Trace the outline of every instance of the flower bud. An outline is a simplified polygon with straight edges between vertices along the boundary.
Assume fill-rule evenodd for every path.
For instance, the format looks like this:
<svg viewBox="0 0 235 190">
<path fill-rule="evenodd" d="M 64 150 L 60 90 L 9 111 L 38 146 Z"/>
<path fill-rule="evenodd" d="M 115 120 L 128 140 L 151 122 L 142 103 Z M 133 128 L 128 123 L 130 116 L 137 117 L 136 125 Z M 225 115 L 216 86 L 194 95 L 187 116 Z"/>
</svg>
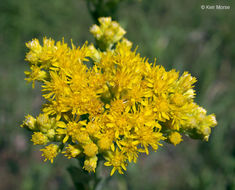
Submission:
<svg viewBox="0 0 235 190">
<path fill-rule="evenodd" d="M 52 163 L 53 163 L 53 159 L 57 156 L 59 150 L 59 146 L 55 144 L 51 144 L 47 146 L 43 149 L 41 149 L 39 150 L 43 152 L 42 156 L 46 157 L 45 158 L 44 162 L 45 161 L 50 160 L 51 162 Z"/>
<path fill-rule="evenodd" d="M 182 135 L 181 137 L 180 133 L 176 132 L 174 132 L 170 134 L 169 137 L 169 141 L 176 146 L 178 144 L 182 141 Z"/>
<path fill-rule="evenodd" d="M 78 156 L 81 152 L 81 151 L 78 146 L 74 145 L 70 145 L 70 143 L 67 148 L 66 146 L 66 151 L 65 151 L 61 153 L 65 153 L 65 156 L 69 158 L 68 159 L 74 158 Z"/>
<path fill-rule="evenodd" d="M 48 139 L 46 135 L 45 135 L 41 132 L 34 132 L 33 136 L 32 134 L 32 139 L 31 140 L 34 144 L 35 145 L 44 145 L 48 143 Z"/>
<path fill-rule="evenodd" d="M 87 158 L 84 163 L 84 167 L 83 168 L 89 172 L 93 171 L 94 173 L 97 166 L 97 162 L 98 158 L 95 156 L 93 156 L 95 157 Z"/>
<path fill-rule="evenodd" d="M 98 153 L 98 149 L 97 145 L 93 143 L 88 143 L 90 144 L 86 144 L 83 148 L 84 148 L 84 152 L 88 157 L 92 157 L 96 155 Z"/>
<path fill-rule="evenodd" d="M 54 129 L 49 129 L 47 132 L 47 137 L 51 139 L 53 139 L 55 135 L 56 134 Z"/>
<path fill-rule="evenodd" d="M 21 127 L 25 128 L 23 127 L 26 127 L 31 130 L 35 130 L 37 128 L 36 125 L 36 119 L 30 115 L 27 115 L 25 118 L 25 120 L 21 126 Z"/>
<path fill-rule="evenodd" d="M 46 133 L 51 127 L 51 123 L 49 119 L 48 115 L 44 114 L 39 114 L 39 115 L 36 120 L 37 122 L 38 128 L 39 128 L 41 132 L 45 132 Z"/>
</svg>

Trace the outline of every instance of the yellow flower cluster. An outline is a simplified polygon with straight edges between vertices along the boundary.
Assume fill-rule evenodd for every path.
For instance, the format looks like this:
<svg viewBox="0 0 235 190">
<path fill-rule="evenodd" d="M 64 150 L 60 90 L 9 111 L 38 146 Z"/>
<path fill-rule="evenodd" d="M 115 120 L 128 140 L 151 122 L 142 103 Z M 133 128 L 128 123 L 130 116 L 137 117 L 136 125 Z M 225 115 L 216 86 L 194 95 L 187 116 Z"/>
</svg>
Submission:
<svg viewBox="0 0 235 190">
<path fill-rule="evenodd" d="M 131 42 L 123 38 L 124 31 L 117 22 L 113 21 L 109 18 L 99 18 L 101 26 L 94 25 L 91 30 L 101 48 L 97 48 L 92 44 L 85 43 L 82 47 L 77 47 L 72 43 L 70 48 L 63 40 L 56 43 L 51 39 L 44 38 L 42 46 L 36 38 L 26 44 L 29 49 L 25 59 L 29 62 L 31 70 L 25 72 L 27 81 L 31 82 L 40 81 L 44 98 L 46 102 L 43 106 L 41 114 L 35 118 L 29 114 L 21 126 L 33 131 L 32 140 L 35 145 L 47 145 L 41 150 L 45 159 L 53 162 L 54 158 L 60 153 L 64 154 L 67 158 L 76 158 L 84 160 L 84 169 L 90 172 L 96 169 L 98 158 L 106 160 L 104 166 L 112 166 L 111 176 L 116 170 L 122 174 L 129 162 L 136 162 L 139 154 L 144 153 L 148 154 L 151 147 L 155 152 L 164 140 L 175 145 L 182 141 L 182 134 L 199 139 L 208 140 L 211 130 L 217 123 L 214 115 L 206 115 L 206 111 L 193 101 L 195 93 L 192 87 L 197 80 L 185 71 L 181 77 L 176 70 L 167 71 L 161 66 L 149 62 L 134 51 L 131 50 L 132 46 Z M 92 68 L 88 66 L 92 62 Z"/>
</svg>

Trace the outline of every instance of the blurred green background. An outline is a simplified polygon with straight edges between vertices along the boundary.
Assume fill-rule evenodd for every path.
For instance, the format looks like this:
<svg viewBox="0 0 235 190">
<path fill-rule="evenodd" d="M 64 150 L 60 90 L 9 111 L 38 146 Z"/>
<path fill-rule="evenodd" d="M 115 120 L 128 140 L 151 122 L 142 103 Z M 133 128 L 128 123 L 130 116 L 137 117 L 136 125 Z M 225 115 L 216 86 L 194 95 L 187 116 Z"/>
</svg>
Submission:
<svg viewBox="0 0 235 190">
<path fill-rule="evenodd" d="M 180 0 L 176 1 L 166 0 L 123 0 L 114 16 L 127 31 L 126 37 L 139 47 L 138 52 L 143 56 L 148 56 L 151 62 L 157 57 L 157 62 L 168 69 L 175 68 L 181 71 L 188 71 L 199 80 L 196 84 L 197 95 L 196 102 L 208 110 L 208 113 L 215 113 L 219 124 L 212 132 L 209 142 L 201 142 L 185 138 L 183 143 L 175 147 L 171 145 L 165 145 L 156 152 L 152 152 L 149 156 L 141 156 L 136 165 L 130 165 L 125 175 L 116 175 L 108 183 L 104 189 L 125 190 L 235 190 L 235 184 L 235 84 L 235 26 L 234 22 L 235 16 L 235 2 L 228 0 Z M 49 162 L 43 163 L 38 147 L 33 146 L 30 140 L 30 133 L 19 127 L 26 114 L 31 113 L 37 115 L 40 111 L 40 107 L 42 102 L 40 90 L 37 86 L 34 90 L 24 80 L 24 71 L 28 69 L 24 56 L 26 52 L 25 43 L 35 37 L 41 39 L 45 36 L 60 40 L 63 36 L 68 43 L 72 38 L 76 45 L 83 43 L 87 40 L 92 41 L 92 37 L 87 30 L 94 23 L 86 5 L 86 0 L 49 0 L 45 1 L 31 0 L 0 0 L 0 7 L 0 181 L 0 190 L 75 190 L 66 168 L 71 164 L 77 164 L 73 161 L 65 159 L 60 156 L 52 166 Z M 215 4 L 230 5 L 231 10 L 201 10 L 201 4 Z"/>
</svg>

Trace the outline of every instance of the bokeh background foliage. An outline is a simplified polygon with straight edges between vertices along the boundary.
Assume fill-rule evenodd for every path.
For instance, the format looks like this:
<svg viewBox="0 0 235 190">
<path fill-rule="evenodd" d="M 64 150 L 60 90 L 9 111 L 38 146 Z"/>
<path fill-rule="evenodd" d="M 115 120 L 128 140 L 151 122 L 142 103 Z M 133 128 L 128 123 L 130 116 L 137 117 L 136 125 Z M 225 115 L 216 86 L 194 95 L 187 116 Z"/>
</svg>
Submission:
<svg viewBox="0 0 235 190">
<path fill-rule="evenodd" d="M 152 153 L 148 156 L 141 156 L 137 165 L 131 165 L 124 176 L 116 175 L 106 185 L 105 189 L 132 190 L 168 190 L 172 189 L 189 190 L 235 190 L 235 184 L 235 100 L 235 46 L 234 1 L 213 1 L 193 0 L 189 1 L 183 0 L 176 1 L 166 0 L 122 0 L 115 13 L 115 17 L 127 31 L 126 37 L 139 47 L 138 52 L 143 56 L 148 56 L 151 62 L 157 57 L 157 63 L 164 65 L 168 70 L 172 68 L 182 71 L 187 70 L 199 79 L 196 84 L 197 96 L 196 101 L 210 112 L 217 115 L 218 125 L 212 132 L 209 142 L 200 142 L 185 138 L 184 142 L 176 147 L 169 145 L 164 150 L 160 148 L 156 153 Z M 40 39 L 45 36 L 60 40 L 63 36 L 68 43 L 71 38 L 76 45 L 81 44 L 87 40 L 93 40 L 88 31 L 89 27 L 94 23 L 86 5 L 86 0 L 49 0 L 45 1 L 31 0 L 1 0 L 0 5 L 0 149 L 0 190 L 37 190 L 48 189 L 53 190 L 74 189 L 70 176 L 66 171 L 67 166 L 78 163 L 72 160 L 68 161 L 60 156 L 53 165 L 43 162 L 38 148 L 33 147 L 29 141 L 30 135 L 27 131 L 21 130 L 19 126 L 27 113 L 39 114 L 42 99 L 39 87 L 33 90 L 30 84 L 25 84 L 23 71 L 27 69 L 24 59 L 26 49 L 24 43 L 36 37 Z M 215 4 L 215 3 L 231 5 L 231 9 L 218 11 L 201 10 L 200 5 L 205 4 Z"/>
</svg>

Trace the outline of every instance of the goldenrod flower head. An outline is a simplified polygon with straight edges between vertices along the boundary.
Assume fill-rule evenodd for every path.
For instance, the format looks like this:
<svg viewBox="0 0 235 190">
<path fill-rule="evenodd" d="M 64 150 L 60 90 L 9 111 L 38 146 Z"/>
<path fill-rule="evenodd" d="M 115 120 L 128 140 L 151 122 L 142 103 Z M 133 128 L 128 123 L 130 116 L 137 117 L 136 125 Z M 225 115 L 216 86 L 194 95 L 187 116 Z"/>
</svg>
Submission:
<svg viewBox="0 0 235 190">
<path fill-rule="evenodd" d="M 103 26 L 106 27 L 111 24 L 112 21 L 111 17 L 100 17 L 98 20 L 101 25 L 105 25 Z"/>
<path fill-rule="evenodd" d="M 35 85 L 35 81 L 43 81 L 48 77 L 46 72 L 39 67 L 34 65 L 32 65 L 30 69 L 32 70 L 30 71 L 26 71 L 24 72 L 27 78 L 24 80 L 27 80 L 27 82 L 33 82 L 32 85 L 34 89 Z"/>
<path fill-rule="evenodd" d="M 40 52 L 42 48 L 40 44 L 38 39 L 33 39 L 33 40 L 27 43 L 26 44 L 27 47 L 31 50 L 35 52 Z"/>
<path fill-rule="evenodd" d="M 136 162 L 140 153 L 149 154 L 150 147 L 155 151 L 162 145 L 162 141 L 169 142 L 175 145 L 179 144 L 182 140 L 181 134 L 185 134 L 192 138 L 208 140 L 211 130 L 217 123 L 214 114 L 207 115 L 206 110 L 199 106 L 194 101 L 195 92 L 193 88 L 196 78 L 185 72 L 180 76 L 176 70 L 167 71 L 164 67 L 153 63 L 149 63 L 148 59 L 142 57 L 137 52 L 132 50 L 132 43 L 123 37 L 125 32 L 117 22 L 108 17 L 99 19 L 100 25 L 93 25 L 90 30 L 96 40 L 98 47 L 87 43 L 78 47 L 71 43 L 71 47 L 63 40 L 58 42 L 44 37 L 42 46 L 36 38 L 26 44 L 29 49 L 26 58 L 32 71 L 25 72 L 28 81 L 33 82 L 37 81 L 41 82 L 42 92 L 46 102 L 43 106 L 42 111 L 36 119 L 28 114 L 22 125 L 35 132 L 32 136 L 32 141 L 36 144 L 43 145 L 49 142 L 53 143 L 41 150 L 45 159 L 53 162 L 54 157 L 61 152 L 68 158 L 77 158 L 85 161 L 83 168 L 90 172 L 95 170 L 99 158 L 106 159 L 105 165 L 113 167 L 111 175 L 117 170 L 121 175 L 129 162 Z"/>
<path fill-rule="evenodd" d="M 110 175 L 112 176 L 117 169 L 120 174 L 123 174 L 123 171 L 121 170 L 126 170 L 126 166 L 127 164 L 126 162 L 127 158 L 122 152 L 118 151 L 118 150 L 117 148 L 115 152 L 110 152 L 107 158 L 106 158 L 107 160 L 108 161 L 103 164 L 106 166 L 113 166 L 113 168 Z"/>
<path fill-rule="evenodd" d="M 84 147 L 83 145 L 84 153 L 85 155 L 89 157 L 91 157 L 95 156 L 98 152 L 98 148 L 96 144 L 92 143 L 90 143 L 86 144 Z"/>
<path fill-rule="evenodd" d="M 37 128 L 36 124 L 36 120 L 33 116 L 29 115 L 28 115 L 24 117 L 26 118 L 25 119 L 22 125 L 20 126 L 22 127 L 26 127 L 30 129 L 31 130 L 35 130 Z"/>
<path fill-rule="evenodd" d="M 45 135 L 41 132 L 34 132 L 33 136 L 32 134 L 32 139 L 31 140 L 34 144 L 35 145 L 44 145 L 48 143 L 49 141 L 46 135 Z"/>
<path fill-rule="evenodd" d="M 40 131 L 45 132 L 46 132 L 53 127 L 54 121 L 54 120 L 49 118 L 47 114 L 39 114 L 39 115 L 36 119 L 37 125 L 40 130 Z"/>
<path fill-rule="evenodd" d="M 42 156 L 46 157 L 45 158 L 44 162 L 45 161 L 50 160 L 51 162 L 52 163 L 53 163 L 53 159 L 57 156 L 59 150 L 59 146 L 55 144 L 51 144 L 47 146 L 43 149 L 41 149 L 39 150 L 43 152 Z"/>
<path fill-rule="evenodd" d="M 101 151 L 104 150 L 102 151 L 109 150 L 112 144 L 112 139 L 109 137 L 105 135 L 104 137 L 99 139 L 98 143 L 98 147 L 99 147 Z"/>
<path fill-rule="evenodd" d="M 64 122 L 60 121 L 61 122 L 57 122 L 57 126 L 58 126 L 57 130 L 56 130 L 58 134 L 62 135 L 66 135 L 65 136 L 63 140 L 63 143 L 66 143 L 68 140 L 70 136 L 74 142 L 78 133 L 79 127 L 79 123 L 75 122 L 69 122 L 68 121 L 67 126 Z"/>
<path fill-rule="evenodd" d="M 97 168 L 97 163 L 98 159 L 97 156 L 93 156 L 95 157 L 89 157 L 85 159 L 83 168 L 87 171 L 90 172 L 95 172 L 96 166 Z"/>
<path fill-rule="evenodd" d="M 90 51 L 91 55 L 90 56 L 93 61 L 98 62 L 99 62 L 101 58 L 100 54 L 102 54 L 98 51 L 100 50 L 97 50 L 93 44 L 92 44 L 88 46 L 88 48 Z"/>
<path fill-rule="evenodd" d="M 186 101 L 187 101 L 185 96 L 184 95 L 179 93 L 175 93 L 172 97 L 171 102 L 172 100 L 172 104 L 173 102 L 176 106 L 180 106 L 179 107 L 184 105 Z"/>
<path fill-rule="evenodd" d="M 170 142 L 176 146 L 178 144 L 182 141 L 182 135 L 181 137 L 180 133 L 176 132 L 174 132 L 170 134 L 169 137 Z"/>
<path fill-rule="evenodd" d="M 122 43 L 123 45 L 124 43 L 126 47 L 131 48 L 133 44 L 132 42 L 125 38 L 122 38 L 121 44 Z"/>
<path fill-rule="evenodd" d="M 31 50 L 30 52 L 26 54 L 26 60 L 32 63 L 32 64 L 36 64 L 39 58 L 40 54 L 42 51 L 42 46 L 40 44 L 38 39 L 33 39 L 33 40 L 27 43 L 26 44 L 27 47 Z"/>
<path fill-rule="evenodd" d="M 55 129 L 49 129 L 46 134 L 48 138 L 53 139 L 54 138 L 56 134 Z"/>
<path fill-rule="evenodd" d="M 90 31 L 96 39 L 100 39 L 102 34 L 102 32 L 99 26 L 95 24 L 90 28 Z"/>
<path fill-rule="evenodd" d="M 61 152 L 66 154 L 64 155 L 67 157 L 69 158 L 67 159 L 75 158 L 76 157 L 82 152 L 80 148 L 76 145 L 70 145 L 70 144 L 66 147 L 66 151 Z"/>
<path fill-rule="evenodd" d="M 185 125 L 181 128 L 184 128 L 189 131 L 189 135 L 193 138 L 198 138 L 203 140 L 208 141 L 211 131 L 211 127 L 213 127 L 217 125 L 217 122 L 214 114 L 208 115 L 205 109 L 195 104 L 193 104 L 193 109 L 189 110 L 188 114 L 188 118 L 186 118 L 185 123 Z"/>
<path fill-rule="evenodd" d="M 87 132 L 84 130 L 79 130 L 75 138 L 76 138 L 76 141 L 81 144 L 85 145 L 92 142 L 89 136 L 88 132 Z"/>
</svg>

